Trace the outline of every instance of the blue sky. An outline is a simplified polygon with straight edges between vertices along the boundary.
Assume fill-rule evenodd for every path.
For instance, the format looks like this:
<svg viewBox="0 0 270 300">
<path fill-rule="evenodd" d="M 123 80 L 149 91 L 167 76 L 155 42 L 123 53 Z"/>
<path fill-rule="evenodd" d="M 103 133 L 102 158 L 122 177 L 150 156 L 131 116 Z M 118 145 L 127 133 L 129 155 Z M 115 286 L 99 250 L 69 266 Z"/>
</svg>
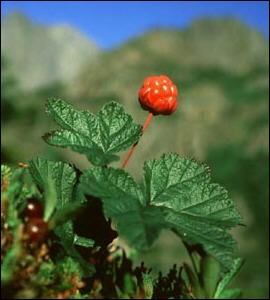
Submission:
<svg viewBox="0 0 270 300">
<path fill-rule="evenodd" d="M 265 36 L 269 36 L 269 5 L 268 1 L 1 1 L 1 17 L 15 11 L 23 12 L 34 21 L 49 25 L 64 23 L 70 24 L 92 39 L 101 47 L 106 49 L 117 46 L 133 36 L 139 34 L 152 27 L 167 27 L 182 28 L 188 25 L 195 19 L 203 17 L 218 17 L 231 16 L 241 20 L 247 24 L 262 32 Z"/>
</svg>

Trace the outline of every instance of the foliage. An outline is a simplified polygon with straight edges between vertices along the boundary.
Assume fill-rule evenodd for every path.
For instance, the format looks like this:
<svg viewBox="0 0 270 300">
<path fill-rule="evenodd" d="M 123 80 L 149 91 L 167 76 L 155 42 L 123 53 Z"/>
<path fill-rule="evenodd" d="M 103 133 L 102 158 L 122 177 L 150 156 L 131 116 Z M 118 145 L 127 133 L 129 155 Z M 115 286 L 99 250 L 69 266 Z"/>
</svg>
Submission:
<svg viewBox="0 0 270 300">
<path fill-rule="evenodd" d="M 121 105 L 115 102 L 107 103 L 97 115 L 84 111 L 78 111 L 64 101 L 50 99 L 47 104 L 47 113 L 63 128 L 45 135 L 45 141 L 50 144 L 63 147 L 69 147 L 73 150 L 85 155 L 94 166 L 84 170 L 79 170 L 73 165 L 58 161 L 53 161 L 40 157 L 30 160 L 28 164 L 20 164 L 20 168 L 12 170 L 6 166 L 2 167 L 1 187 L 3 195 L 1 220 L 2 242 L 1 257 L 2 285 L 5 297 L 52 298 L 132 298 L 138 299 L 167 298 L 181 299 L 200 298 L 233 298 L 240 296 L 240 290 L 226 288 L 241 266 L 241 260 L 235 259 L 234 252 L 236 244 L 228 230 L 241 223 L 241 218 L 226 190 L 218 184 L 212 182 L 208 166 L 191 159 L 183 158 L 176 153 L 165 154 L 159 159 L 147 160 L 144 165 L 144 183 L 139 184 L 123 169 L 107 166 L 118 157 L 115 154 L 138 142 L 142 132 L 142 127 L 134 123 L 131 116 L 126 113 Z M 182 240 L 191 258 L 192 265 L 185 263 L 178 268 L 174 266 L 167 275 L 156 277 L 143 263 L 138 267 L 133 266 L 133 251 L 146 251 L 151 247 L 162 230 L 173 230 Z M 34 197 L 38 199 L 44 207 L 44 214 L 40 216 L 48 231 L 42 230 L 43 235 L 36 235 L 34 240 L 28 227 L 31 222 L 25 213 L 27 200 Z M 101 220 L 83 229 L 78 227 L 83 218 L 84 211 L 88 220 Z"/>
<path fill-rule="evenodd" d="M 123 108 L 117 102 L 111 102 L 105 105 L 96 116 L 86 111 L 77 111 L 71 106 L 60 100 L 50 99 L 47 104 L 47 112 L 63 129 L 44 135 L 44 140 L 50 144 L 62 147 L 69 147 L 75 151 L 86 155 L 89 160 L 96 165 L 106 165 L 111 162 L 118 159 L 115 153 L 125 150 L 132 145 L 137 142 L 142 132 L 142 127 L 132 122 L 132 118 L 124 112 Z"/>
</svg>

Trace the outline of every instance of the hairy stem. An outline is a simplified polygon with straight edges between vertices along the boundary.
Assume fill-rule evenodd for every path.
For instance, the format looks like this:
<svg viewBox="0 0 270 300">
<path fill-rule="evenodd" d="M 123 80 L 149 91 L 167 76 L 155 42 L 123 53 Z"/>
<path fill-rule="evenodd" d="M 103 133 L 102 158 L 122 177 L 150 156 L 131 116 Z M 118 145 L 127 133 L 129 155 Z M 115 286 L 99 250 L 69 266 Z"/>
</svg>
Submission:
<svg viewBox="0 0 270 300">
<path fill-rule="evenodd" d="M 121 168 L 125 168 L 128 163 L 128 162 L 132 155 L 135 150 L 138 143 L 138 142 L 134 144 L 133 145 L 128 152 L 121 167 Z M 143 134 L 150 123 L 152 119 L 153 115 L 150 111 L 150 113 L 148 115 L 146 120 L 143 126 Z"/>
</svg>

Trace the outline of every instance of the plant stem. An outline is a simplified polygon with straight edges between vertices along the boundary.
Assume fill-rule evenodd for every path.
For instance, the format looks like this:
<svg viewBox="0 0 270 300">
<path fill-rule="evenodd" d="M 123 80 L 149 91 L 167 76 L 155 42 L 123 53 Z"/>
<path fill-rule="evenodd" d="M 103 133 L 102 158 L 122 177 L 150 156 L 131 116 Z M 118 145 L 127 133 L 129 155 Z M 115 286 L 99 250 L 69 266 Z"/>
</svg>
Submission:
<svg viewBox="0 0 270 300">
<path fill-rule="evenodd" d="M 134 144 L 133 145 L 128 152 L 121 167 L 121 168 L 125 168 L 128 162 L 134 151 L 135 150 L 138 143 L 138 142 Z M 143 134 L 150 123 L 152 119 L 153 115 L 150 111 L 150 113 L 148 115 L 146 120 L 143 126 Z"/>
<path fill-rule="evenodd" d="M 183 242 L 184 245 L 187 251 L 188 255 L 190 259 L 194 270 L 197 276 L 199 273 L 199 269 L 198 271 L 197 265 L 192 254 L 192 252 L 191 248 L 187 243 Z"/>
</svg>

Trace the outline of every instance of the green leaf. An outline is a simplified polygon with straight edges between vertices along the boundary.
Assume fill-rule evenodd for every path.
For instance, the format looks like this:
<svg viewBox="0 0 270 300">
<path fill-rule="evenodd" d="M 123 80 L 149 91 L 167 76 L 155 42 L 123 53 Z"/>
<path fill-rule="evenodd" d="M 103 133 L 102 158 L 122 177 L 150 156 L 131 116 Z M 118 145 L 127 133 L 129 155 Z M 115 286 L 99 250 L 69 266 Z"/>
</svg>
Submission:
<svg viewBox="0 0 270 300">
<path fill-rule="evenodd" d="M 53 228 L 57 226 L 61 225 L 69 220 L 71 220 L 77 216 L 79 211 L 81 211 L 83 207 L 83 205 L 79 200 L 72 202 L 69 203 L 57 210 L 53 216 L 50 221 L 50 227 Z"/>
<path fill-rule="evenodd" d="M 227 273 L 226 274 L 221 281 L 220 281 L 216 290 L 215 297 L 215 299 L 221 299 L 223 298 L 219 298 L 224 292 L 226 288 L 231 282 L 234 278 L 239 272 L 244 263 L 244 260 L 240 258 L 238 258 L 234 260 L 231 270 Z"/>
<path fill-rule="evenodd" d="M 38 186 L 41 190 L 45 190 L 48 185 L 49 180 L 56 192 L 57 198 L 57 203 L 56 207 L 60 208 L 64 206 L 72 200 L 73 190 L 74 192 L 74 186 L 77 180 L 75 170 L 71 166 L 67 164 L 62 162 L 50 161 L 46 159 L 42 158 L 37 158 L 30 161 L 29 162 L 30 169 L 29 169 L 32 176 Z"/>
<path fill-rule="evenodd" d="M 216 298 L 214 299 L 240 299 L 242 296 L 242 291 L 240 289 L 236 288 L 232 289 L 229 289 L 225 290 Z"/>
<path fill-rule="evenodd" d="M 44 138 L 46 142 L 52 145 L 63 147 L 68 147 L 75 151 L 83 154 L 95 165 L 105 165 L 120 158 L 114 154 L 125 150 L 138 141 L 142 133 L 142 127 L 133 122 L 131 116 L 125 113 L 123 107 L 119 104 L 115 102 L 111 102 L 105 105 L 97 115 L 95 115 L 87 111 L 76 111 L 70 104 L 58 99 L 49 99 L 47 103 L 47 113 L 61 126 L 61 130 L 54 131 L 45 135 Z"/>
<path fill-rule="evenodd" d="M 233 202 L 228 196 L 227 192 L 223 187 L 210 182 L 210 174 L 207 167 L 194 161 L 182 158 L 176 154 L 163 155 L 160 160 L 152 160 L 145 163 L 144 167 L 145 183 L 143 187 L 139 186 L 130 175 L 123 170 L 111 168 L 95 167 L 85 171 L 81 178 L 81 186 L 83 191 L 93 196 L 101 198 L 103 202 L 105 215 L 113 220 L 120 235 L 128 241 L 132 247 L 141 250 L 149 248 L 153 243 L 162 229 L 170 229 L 187 242 L 193 244 L 201 244 L 207 252 L 217 258 L 225 267 L 230 268 L 233 261 L 232 257 L 236 243 L 226 230 L 240 223 L 240 217 Z"/>
<path fill-rule="evenodd" d="M 123 170 L 111 168 L 105 168 L 95 167 L 85 171 L 81 178 L 81 186 L 84 192 L 100 198 L 103 200 L 104 210 L 107 217 L 112 218 L 117 229 L 122 237 L 128 241 L 131 245 L 137 249 L 144 250 L 149 248 L 158 236 L 163 226 L 164 221 L 162 212 L 160 208 L 146 205 L 143 198 L 143 194 L 138 184 L 133 180 L 131 176 Z"/>
<path fill-rule="evenodd" d="M 232 236 L 223 229 L 210 224 L 202 220 L 197 220 L 196 217 L 186 215 L 177 213 L 171 210 L 167 210 L 165 218 L 169 227 L 178 235 L 184 240 L 192 244 L 201 244 L 204 248 L 207 253 L 211 254 L 219 260 L 225 267 L 229 268 L 232 263 L 232 255 L 235 250 L 236 244 Z"/>
<path fill-rule="evenodd" d="M 144 168 L 145 178 L 146 202 L 159 207 L 163 207 L 166 222 L 168 226 L 182 238 L 188 242 L 195 243 L 200 243 L 205 249 L 209 253 L 216 257 L 225 266 L 229 268 L 232 263 L 232 254 L 235 249 L 236 244 L 226 229 L 236 225 L 240 223 L 240 217 L 234 205 L 233 201 L 229 199 L 226 190 L 217 184 L 210 183 L 210 173 L 206 166 L 196 163 L 195 161 L 182 158 L 176 154 L 165 154 L 158 160 L 153 160 L 146 162 Z"/>
<path fill-rule="evenodd" d="M 121 211 L 129 209 L 136 210 L 139 204 L 143 204 L 143 194 L 139 186 L 129 174 L 123 170 L 117 169 L 110 167 L 106 168 L 94 167 L 83 172 L 85 173 L 81 176 L 80 181 L 81 187 L 83 191 L 92 195 L 93 196 L 102 198 L 107 214 L 112 215 L 116 214 Z"/>
<path fill-rule="evenodd" d="M 92 239 L 87 238 L 79 236 L 76 234 L 75 233 L 74 239 L 74 243 L 75 245 L 82 246 L 88 248 L 93 247 L 95 243 Z"/>
<path fill-rule="evenodd" d="M 44 220 L 47 222 L 49 220 L 55 209 L 57 204 L 57 194 L 56 189 L 51 177 L 48 177 L 47 185 L 45 187 L 45 201 L 44 216 Z"/>
<path fill-rule="evenodd" d="M 41 190 L 44 190 L 48 185 L 48 180 L 51 181 L 51 184 L 56 192 L 57 197 L 56 212 L 51 221 L 55 226 L 58 224 L 63 224 L 56 227 L 55 230 L 56 235 L 58 235 L 63 246 L 69 255 L 79 261 L 87 277 L 93 272 L 93 268 L 84 260 L 75 248 L 75 240 L 77 237 L 74 232 L 73 224 L 70 220 L 76 210 L 84 203 L 85 199 L 78 188 L 76 174 L 74 168 L 67 164 L 62 162 L 51 161 L 41 158 L 37 158 L 29 162 L 30 172 L 34 180 Z"/>
<path fill-rule="evenodd" d="M 92 275 L 94 271 L 94 267 L 85 260 L 76 249 L 75 247 L 75 243 L 77 239 L 77 235 L 75 234 L 74 233 L 73 225 L 71 221 L 69 221 L 62 225 L 57 227 L 55 230 L 56 235 L 60 238 L 60 242 L 68 255 L 74 259 L 79 263 L 83 273 L 85 277 L 88 277 Z"/>
<path fill-rule="evenodd" d="M 199 164 L 193 160 L 182 158 L 176 154 L 165 154 L 158 160 L 151 160 L 145 163 L 144 168 L 146 188 L 147 200 L 154 205 L 170 208 L 175 211 L 200 218 L 217 225 L 227 227 L 231 227 L 239 224 L 240 220 L 239 214 L 235 208 L 234 202 L 228 198 L 228 193 L 224 188 L 217 184 L 210 183 L 210 176 L 209 169 L 206 165 Z"/>
<path fill-rule="evenodd" d="M 149 161 L 144 164 L 144 172 L 147 198 L 149 202 L 155 205 L 176 209 L 180 206 L 180 207 L 186 203 L 183 200 L 179 203 L 179 197 L 185 194 L 186 189 L 191 187 L 195 183 L 204 182 L 209 182 L 210 176 L 208 169 L 204 165 L 200 165 L 192 160 L 182 158 L 176 154 L 165 154 L 158 160 L 154 159 Z"/>
</svg>

